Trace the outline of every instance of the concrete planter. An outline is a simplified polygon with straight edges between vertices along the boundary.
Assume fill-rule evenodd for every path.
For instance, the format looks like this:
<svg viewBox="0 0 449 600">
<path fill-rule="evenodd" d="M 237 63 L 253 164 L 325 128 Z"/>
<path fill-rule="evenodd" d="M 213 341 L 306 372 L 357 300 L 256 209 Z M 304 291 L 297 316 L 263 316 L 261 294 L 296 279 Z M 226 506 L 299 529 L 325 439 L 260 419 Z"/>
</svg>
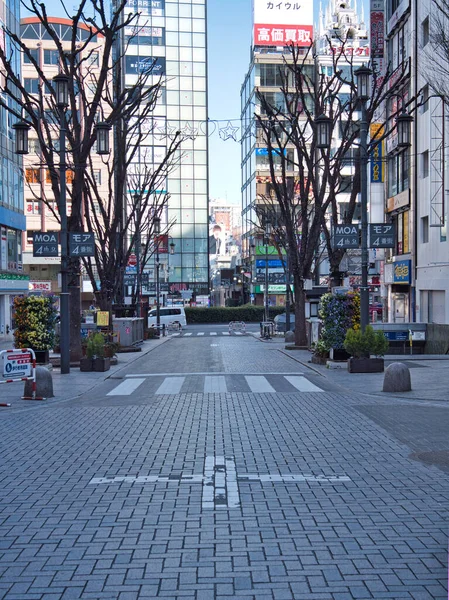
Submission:
<svg viewBox="0 0 449 600">
<path fill-rule="evenodd" d="M 325 357 L 314 355 L 312 355 L 311 361 L 313 364 L 326 365 L 326 364 L 329 359 L 329 357 Z"/>
<path fill-rule="evenodd" d="M 104 372 L 110 369 L 110 358 L 102 357 L 98 357 L 93 359 L 93 370 L 97 372 Z"/>
<path fill-rule="evenodd" d="M 352 357 L 348 359 L 347 364 L 348 372 L 353 373 L 377 373 L 384 372 L 384 358 L 356 358 Z"/>
<path fill-rule="evenodd" d="M 39 364 L 48 364 L 49 362 L 49 350 L 34 350 L 36 358 L 36 363 Z"/>
<path fill-rule="evenodd" d="M 90 372 L 94 370 L 93 365 L 93 360 L 92 358 L 82 357 L 80 360 L 80 371 L 83 372 Z"/>
<path fill-rule="evenodd" d="M 343 348 L 331 348 L 330 351 L 330 359 L 336 361 L 345 361 L 349 359 L 350 358 L 350 354 Z"/>
</svg>

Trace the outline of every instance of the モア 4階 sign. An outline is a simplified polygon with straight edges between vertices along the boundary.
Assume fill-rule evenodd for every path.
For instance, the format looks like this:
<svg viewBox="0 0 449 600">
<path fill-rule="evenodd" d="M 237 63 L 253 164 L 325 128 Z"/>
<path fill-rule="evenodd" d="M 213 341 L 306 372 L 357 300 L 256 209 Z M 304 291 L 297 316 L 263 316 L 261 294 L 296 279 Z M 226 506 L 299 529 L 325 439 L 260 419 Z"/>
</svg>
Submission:
<svg viewBox="0 0 449 600">
<path fill-rule="evenodd" d="M 27 377 L 31 377 L 32 373 L 32 357 L 30 352 L 16 351 L 18 352 L 6 352 L 2 353 L 1 357 L 3 361 L 2 375 L 3 379 L 15 379 Z"/>
</svg>

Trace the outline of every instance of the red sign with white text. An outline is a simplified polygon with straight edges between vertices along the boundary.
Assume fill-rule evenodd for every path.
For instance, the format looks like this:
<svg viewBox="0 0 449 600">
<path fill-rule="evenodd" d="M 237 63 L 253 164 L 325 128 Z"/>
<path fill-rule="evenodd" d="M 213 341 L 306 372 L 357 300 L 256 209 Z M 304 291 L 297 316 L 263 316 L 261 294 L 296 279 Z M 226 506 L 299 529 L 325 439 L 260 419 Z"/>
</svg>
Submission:
<svg viewBox="0 0 449 600">
<path fill-rule="evenodd" d="M 254 44 L 258 46 L 260 45 L 281 46 L 287 46 L 292 44 L 296 46 L 310 46 L 312 42 L 313 32 L 313 25 L 300 25 L 302 26 L 284 25 L 254 24 Z"/>
</svg>

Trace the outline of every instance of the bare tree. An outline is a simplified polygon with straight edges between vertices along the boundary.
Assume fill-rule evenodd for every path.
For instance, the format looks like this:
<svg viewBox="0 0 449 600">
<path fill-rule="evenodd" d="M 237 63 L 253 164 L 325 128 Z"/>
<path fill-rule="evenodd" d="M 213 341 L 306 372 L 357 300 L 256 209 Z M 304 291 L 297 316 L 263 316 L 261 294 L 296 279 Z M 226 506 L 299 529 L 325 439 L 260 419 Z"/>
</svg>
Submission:
<svg viewBox="0 0 449 600">
<path fill-rule="evenodd" d="M 436 95 L 443 97 L 447 103 L 449 96 L 449 0 L 432 0 L 429 20 L 426 25 L 426 40 L 421 40 L 421 49 L 422 55 L 425 59 L 422 73 Z"/>
<path fill-rule="evenodd" d="M 360 187 L 359 137 L 360 133 L 360 107 L 356 89 L 352 58 L 345 54 L 346 43 L 343 39 L 341 48 L 333 57 L 333 76 L 315 76 L 314 64 L 317 58 L 313 46 L 303 55 L 302 50 L 292 46 L 281 70 L 282 84 L 280 88 L 281 101 L 275 106 L 262 92 L 257 93 L 261 111 L 255 115 L 260 139 L 267 146 L 271 184 L 262 202 L 262 211 L 276 211 L 278 226 L 282 228 L 293 281 L 295 301 L 295 343 L 301 346 L 307 345 L 305 313 L 305 280 L 310 279 L 324 240 L 330 265 L 331 279 L 334 284 L 340 279 L 339 266 L 345 250 L 335 249 L 332 244 L 332 227 L 340 222 L 352 223 Z M 374 114 L 388 97 L 387 82 L 391 74 L 387 72 L 381 81 L 374 81 L 373 93 L 365 111 L 368 125 L 372 123 Z M 316 118 L 324 114 L 331 118 L 333 132 L 339 130 L 338 141 L 327 148 L 320 148 Z M 344 192 L 349 194 L 345 214 L 339 215 L 338 195 Z M 343 172 L 346 165 L 351 165 L 351 178 L 349 187 Z M 378 142 L 378 138 L 370 142 L 369 151 Z M 404 74 L 399 73 L 398 80 L 399 85 Z M 343 73 L 343 64 L 347 67 Z"/>
<path fill-rule="evenodd" d="M 69 88 L 68 110 L 63 115 L 67 142 L 67 167 L 72 173 L 72 179 L 67 191 L 71 204 L 71 213 L 68 219 L 68 231 L 95 231 L 97 241 L 95 260 L 86 260 L 85 265 L 100 304 L 105 309 L 110 309 L 112 301 L 122 288 L 124 268 L 138 231 L 151 228 L 150 216 L 160 215 L 168 199 L 167 195 L 158 196 L 155 192 L 175 163 L 181 139 L 179 132 L 174 133 L 169 142 L 166 154 L 155 167 L 153 160 L 136 159 L 137 150 L 154 134 L 153 111 L 161 92 L 162 80 L 153 83 L 153 65 L 136 75 L 136 83 L 125 89 L 123 85 L 122 63 L 126 48 L 124 28 L 138 23 L 138 14 L 125 14 L 126 0 L 117 1 L 111 14 L 109 5 L 93 0 L 82 0 L 72 17 L 67 11 L 72 24 L 71 40 L 62 41 L 44 5 L 31 0 L 25 7 L 37 20 L 47 38 L 52 40 L 57 51 L 60 72 L 68 76 Z M 60 206 L 60 172 L 56 139 L 59 126 L 55 85 L 43 70 L 31 51 L 15 32 L 6 29 L 5 34 L 10 42 L 0 49 L 1 90 L 0 103 L 14 118 L 28 121 L 38 140 L 40 161 L 49 171 L 52 191 L 58 210 L 54 210 L 51 199 L 43 198 L 57 218 Z M 96 139 L 96 123 L 101 119 L 113 127 L 115 151 L 106 161 L 108 169 L 108 190 L 106 196 L 100 192 L 95 176 L 92 156 Z M 80 355 L 80 292 L 79 287 L 80 259 L 69 259 L 71 343 L 72 359 Z M 14 66 L 17 53 L 23 54 L 35 69 L 39 82 L 38 94 L 27 91 Z M 127 204 L 130 187 L 128 171 L 135 160 L 141 164 L 135 176 L 138 182 L 134 189 L 140 196 L 139 211 L 134 207 L 129 216 Z M 131 219 L 135 223 L 133 235 L 128 235 Z M 99 64 L 95 65 L 92 58 L 98 54 Z"/>
</svg>

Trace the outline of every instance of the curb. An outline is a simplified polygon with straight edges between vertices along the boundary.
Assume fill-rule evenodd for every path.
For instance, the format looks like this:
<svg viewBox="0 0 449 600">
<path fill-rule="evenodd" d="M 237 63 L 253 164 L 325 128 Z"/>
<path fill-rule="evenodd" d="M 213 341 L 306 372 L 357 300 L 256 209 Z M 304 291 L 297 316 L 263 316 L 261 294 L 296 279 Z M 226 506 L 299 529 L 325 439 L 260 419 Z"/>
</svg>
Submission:
<svg viewBox="0 0 449 600">
<path fill-rule="evenodd" d="M 141 351 L 124 365 L 113 371 L 113 373 L 108 372 L 107 376 L 103 373 L 98 373 L 100 377 L 98 379 L 94 380 L 91 386 L 78 393 L 70 397 L 56 398 L 51 399 L 50 403 L 39 404 L 25 407 L 25 405 L 11 406 L 11 410 L 1 414 L 14 414 L 27 411 L 34 410 L 44 409 L 54 405 L 69 401 L 74 400 L 87 393 L 91 392 L 99 385 L 103 383 L 108 379 L 114 376 L 129 365 L 133 364 L 135 361 L 156 349 L 161 345 L 169 341 L 171 338 L 167 337 L 159 340 L 157 344 Z M 58 375 L 62 375 L 59 372 Z"/>
</svg>

